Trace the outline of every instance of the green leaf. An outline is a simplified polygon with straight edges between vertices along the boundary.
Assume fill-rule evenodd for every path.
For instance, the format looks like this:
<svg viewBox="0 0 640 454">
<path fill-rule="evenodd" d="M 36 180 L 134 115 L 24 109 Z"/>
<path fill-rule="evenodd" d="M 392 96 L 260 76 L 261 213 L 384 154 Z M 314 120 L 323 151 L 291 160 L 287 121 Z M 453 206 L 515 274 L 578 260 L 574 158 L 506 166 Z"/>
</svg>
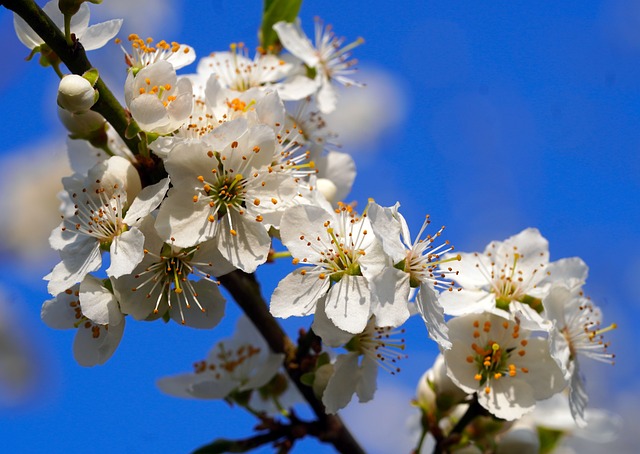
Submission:
<svg viewBox="0 0 640 454">
<path fill-rule="evenodd" d="M 265 0 L 264 5 L 263 18 L 259 34 L 261 46 L 266 52 L 272 49 L 279 50 L 280 47 L 277 34 L 273 29 L 273 25 L 280 21 L 292 22 L 296 19 L 303 0 Z"/>
</svg>

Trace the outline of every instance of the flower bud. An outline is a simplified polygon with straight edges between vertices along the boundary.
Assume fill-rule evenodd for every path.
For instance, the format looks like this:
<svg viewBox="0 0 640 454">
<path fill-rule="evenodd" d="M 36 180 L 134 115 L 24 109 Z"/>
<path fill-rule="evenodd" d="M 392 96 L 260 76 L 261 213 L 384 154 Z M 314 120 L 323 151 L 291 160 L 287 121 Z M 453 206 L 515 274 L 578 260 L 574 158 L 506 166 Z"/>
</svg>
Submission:
<svg viewBox="0 0 640 454">
<path fill-rule="evenodd" d="M 80 138 L 87 138 L 93 135 L 97 131 L 105 127 L 106 120 L 98 113 L 90 110 L 85 112 L 77 113 L 72 113 L 59 107 L 58 113 L 61 120 L 64 125 L 71 134 Z"/>
<path fill-rule="evenodd" d="M 79 113 L 89 111 L 96 101 L 96 91 L 88 80 L 79 75 L 71 74 L 62 78 L 59 85 L 57 101 L 59 106 L 68 111 L 74 113 Z"/>
<path fill-rule="evenodd" d="M 316 183 L 316 187 L 319 192 L 324 196 L 329 203 L 333 203 L 337 201 L 335 199 L 337 192 L 337 188 L 335 184 L 331 180 L 324 178 L 318 178 Z"/>
</svg>

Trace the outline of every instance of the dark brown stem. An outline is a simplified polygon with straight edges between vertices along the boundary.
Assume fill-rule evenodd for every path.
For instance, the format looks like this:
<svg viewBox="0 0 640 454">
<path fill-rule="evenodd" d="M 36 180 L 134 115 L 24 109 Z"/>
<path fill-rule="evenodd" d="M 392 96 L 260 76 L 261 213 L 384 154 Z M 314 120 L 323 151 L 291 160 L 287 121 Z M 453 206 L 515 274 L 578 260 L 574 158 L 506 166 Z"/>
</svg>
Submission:
<svg viewBox="0 0 640 454">
<path fill-rule="evenodd" d="M 40 37 L 55 53 L 71 72 L 81 75 L 92 67 L 81 44 L 77 41 L 72 45 L 68 44 L 63 33 L 33 0 L 2 0 L 0 4 L 20 16 Z M 125 132 L 129 123 L 129 117 L 118 101 L 102 80 L 99 78 L 94 88 L 99 91 L 99 99 L 92 108 L 106 119 L 119 134 L 133 153 L 137 155 L 139 151 L 140 139 L 136 137 L 132 138 L 125 137 Z"/>
<path fill-rule="evenodd" d="M 316 437 L 322 441 L 330 443 L 341 453 L 356 454 L 364 452 L 338 415 L 327 415 L 323 404 L 315 395 L 310 387 L 305 385 L 300 381 L 301 373 L 295 360 L 295 347 L 271 314 L 260 292 L 259 284 L 253 275 L 237 270 L 220 278 L 222 285 L 226 288 L 264 337 L 273 352 L 286 354 L 285 367 L 291 380 L 311 407 L 317 419 L 320 429 Z"/>
</svg>

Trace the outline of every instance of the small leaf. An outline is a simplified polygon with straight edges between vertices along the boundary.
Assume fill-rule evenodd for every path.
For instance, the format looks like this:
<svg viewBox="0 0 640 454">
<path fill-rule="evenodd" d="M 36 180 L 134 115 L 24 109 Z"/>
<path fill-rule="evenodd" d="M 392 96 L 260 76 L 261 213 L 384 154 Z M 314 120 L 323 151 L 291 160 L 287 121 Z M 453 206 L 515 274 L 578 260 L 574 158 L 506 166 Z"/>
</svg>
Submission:
<svg viewBox="0 0 640 454">
<path fill-rule="evenodd" d="M 292 22 L 296 19 L 303 0 L 265 0 L 262 24 L 259 35 L 262 48 L 266 51 L 279 47 L 279 43 L 277 34 L 273 29 L 273 25 L 280 21 Z"/>
</svg>

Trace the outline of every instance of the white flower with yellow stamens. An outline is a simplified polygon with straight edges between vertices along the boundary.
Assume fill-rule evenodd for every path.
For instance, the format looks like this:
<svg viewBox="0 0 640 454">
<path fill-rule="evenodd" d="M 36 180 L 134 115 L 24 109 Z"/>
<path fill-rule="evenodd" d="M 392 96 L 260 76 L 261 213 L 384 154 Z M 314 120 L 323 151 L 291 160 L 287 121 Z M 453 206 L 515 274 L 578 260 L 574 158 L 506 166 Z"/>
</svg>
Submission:
<svg viewBox="0 0 640 454">
<path fill-rule="evenodd" d="M 48 290 L 52 295 L 56 295 L 82 280 L 88 273 L 96 271 L 102 266 L 101 251 L 110 251 L 110 265 L 106 272 L 110 277 L 118 277 L 128 273 L 142 260 L 144 237 L 138 228 L 143 219 L 160 204 L 168 188 L 168 179 L 142 189 L 138 173 L 131 163 L 125 158 L 115 156 L 99 163 L 90 170 L 87 177 L 83 179 L 73 177 L 62 179 L 66 190 L 62 195 L 64 199 L 62 210 L 64 214 L 61 224 L 51 233 L 50 242 L 52 248 L 59 251 L 62 260 L 45 279 L 49 280 Z"/>
<path fill-rule="evenodd" d="M 448 374 L 455 384 L 468 393 L 477 393 L 479 403 L 495 416 L 508 420 L 517 419 L 534 408 L 536 401 L 548 398 L 565 388 L 567 384 L 563 372 L 550 355 L 548 343 L 546 339 L 531 336 L 531 332 L 521 326 L 518 322 L 490 313 L 463 315 L 447 322 L 452 348 L 443 352 L 447 368 Z"/>
<path fill-rule="evenodd" d="M 125 319 L 113 294 L 103 286 L 99 279 L 92 276 L 87 276 L 82 283 L 62 292 L 52 299 L 44 302 L 41 312 L 42 320 L 50 327 L 56 329 L 77 329 L 73 347 L 74 358 L 80 365 L 89 367 L 105 363 L 113 354 L 117 348 L 122 338 L 125 325 Z"/>
<path fill-rule="evenodd" d="M 553 286 L 547 297 L 543 300 L 544 316 L 553 322 L 553 328 L 549 336 L 549 342 L 551 354 L 558 364 L 565 372 L 565 376 L 570 385 L 569 392 L 569 407 L 576 422 L 581 428 L 586 425 L 585 414 L 588 398 L 579 367 L 578 356 L 584 356 L 602 362 L 613 364 L 614 355 L 607 352 L 608 344 L 603 341 L 603 333 L 616 328 L 616 323 L 601 329 L 601 311 L 590 300 L 582 296 L 581 292 L 573 291 L 565 284 L 559 283 Z"/>
<path fill-rule="evenodd" d="M 133 118 L 143 131 L 160 134 L 169 134 L 183 125 L 191 113 L 193 104 L 193 96 L 191 82 L 185 78 L 178 79 L 173 65 L 165 60 L 161 60 L 142 68 L 136 73 L 130 71 L 125 82 L 125 100 Z"/>
<path fill-rule="evenodd" d="M 392 207 L 382 207 L 372 201 L 368 213 L 373 230 L 391 261 L 390 266 L 372 280 L 372 285 L 382 305 L 389 304 L 399 308 L 395 314 L 399 319 L 386 321 L 394 326 L 399 326 L 410 316 L 408 304 L 411 288 L 418 289 L 416 300 L 417 306 L 427 326 L 430 337 L 443 348 L 449 348 L 451 344 L 448 339 L 443 310 L 434 291 L 436 288 L 447 290 L 451 289 L 454 283 L 448 276 L 455 274 L 451 271 L 436 270 L 445 263 L 459 260 L 459 256 L 452 256 L 443 260 L 441 256 L 454 248 L 446 241 L 433 245 L 445 227 L 440 228 L 433 236 L 421 237 L 431 221 L 428 215 L 413 243 L 405 218 L 398 212 L 399 203 Z"/>
<path fill-rule="evenodd" d="M 455 281 L 461 288 L 455 291 L 442 293 L 440 300 L 447 315 L 458 315 L 488 311 L 498 313 L 504 311 L 514 314 L 520 311 L 522 323 L 532 328 L 540 327 L 547 329 L 551 326 L 538 314 L 542 311 L 542 299 L 547 294 L 552 283 L 556 281 L 571 282 L 571 285 L 581 285 L 586 277 L 586 265 L 580 259 L 565 259 L 550 263 L 548 242 L 537 229 L 529 228 L 503 241 L 491 241 L 483 253 L 460 253 L 461 261 L 448 263 L 440 269 L 446 272 L 451 271 L 456 273 Z M 445 260 L 453 255 L 444 255 Z"/>
<path fill-rule="evenodd" d="M 400 372 L 398 362 L 407 357 L 404 353 L 405 346 L 404 339 L 398 336 L 404 334 L 404 329 L 376 326 L 376 317 L 371 317 L 362 332 L 355 335 L 336 328 L 332 322 L 328 319 L 323 307 L 319 305 L 314 321 L 313 329 L 322 339 L 325 344 L 334 347 L 342 346 L 348 353 L 339 354 L 331 368 L 332 372 L 322 393 L 322 400 L 328 413 L 332 414 L 345 407 L 356 393 L 360 402 L 366 402 L 373 399 L 377 384 L 377 377 L 379 368 L 393 375 Z"/>
<path fill-rule="evenodd" d="M 136 34 L 130 34 L 127 41 L 131 42 L 132 52 L 130 53 L 121 46 L 124 53 L 127 65 L 130 67 L 132 72 L 137 73 L 140 69 L 160 61 L 167 61 L 177 70 L 192 63 L 196 57 L 194 49 L 190 46 L 173 42 L 169 43 L 163 40 L 154 43 L 153 38 L 142 39 Z M 115 40 L 119 43 L 121 41 Z"/>
<path fill-rule="evenodd" d="M 114 290 L 123 312 L 132 316 L 138 320 L 153 319 L 161 317 L 168 317 L 183 325 L 204 329 L 214 328 L 224 316 L 225 300 L 218 289 L 219 283 L 214 279 L 235 269 L 219 254 L 215 244 L 211 242 L 188 248 L 180 248 L 164 242 L 155 231 L 153 218 L 149 217 L 139 226 L 145 237 L 144 259 L 132 272 L 112 281 Z"/>
<path fill-rule="evenodd" d="M 271 313 L 277 317 L 302 316 L 315 313 L 317 304 L 323 304 L 328 318 L 340 329 L 352 334 L 362 333 L 371 315 L 381 320 L 394 319 L 387 313 L 397 310 L 393 305 L 378 305 L 376 296 L 368 283 L 384 269 L 388 260 L 373 233 L 367 216 L 358 217 L 351 207 L 343 204 L 335 211 L 325 202 L 325 208 L 319 206 L 301 205 L 290 208 L 284 213 L 280 227 L 281 240 L 293 256 L 295 264 L 308 265 L 294 271 L 283 279 L 273 293 L 271 300 Z"/>
<path fill-rule="evenodd" d="M 304 63 L 308 69 L 309 77 L 315 80 L 317 87 L 317 103 L 321 112 L 328 113 L 335 109 L 337 101 L 337 93 L 332 85 L 334 81 L 346 86 L 354 85 L 361 86 L 347 76 L 355 72 L 356 60 L 349 60 L 351 50 L 365 41 L 361 38 L 341 48 L 345 39 L 335 37 L 329 25 L 325 28 L 320 20 L 316 18 L 315 27 L 315 47 L 304 33 L 298 21 L 294 23 L 286 22 L 277 22 L 273 28 L 276 32 L 284 48 Z"/>
<path fill-rule="evenodd" d="M 270 87 L 278 91 L 281 97 L 286 100 L 299 100 L 311 95 L 316 89 L 315 83 L 304 76 L 295 74 L 297 66 L 271 54 L 259 53 L 252 59 L 248 57 L 248 51 L 244 44 L 231 44 L 230 52 L 217 52 L 208 57 L 201 58 L 197 68 L 198 78 L 206 80 L 211 75 L 217 79 L 222 87 L 238 92 L 242 92 L 254 88 Z"/>
<path fill-rule="evenodd" d="M 265 341 L 248 318 L 242 316 L 238 321 L 233 338 L 222 340 L 213 347 L 205 360 L 194 363 L 194 372 L 162 378 L 156 382 L 161 391 L 176 397 L 203 399 L 224 399 L 234 392 L 240 392 L 252 390 L 263 386 L 271 380 L 281 366 L 284 359 L 284 354 L 275 354 L 271 352 Z"/>
<path fill-rule="evenodd" d="M 156 224 L 158 233 L 177 247 L 190 247 L 208 240 L 215 239 L 222 255 L 236 267 L 246 272 L 252 272 L 267 259 L 271 241 L 268 231 L 274 218 L 280 218 L 273 213 L 284 210 L 298 194 L 297 184 L 291 176 L 270 165 L 274 162 L 275 136 L 272 129 L 264 125 L 248 127 L 246 119 L 241 118 L 221 125 L 217 130 L 214 137 L 206 142 L 184 143 L 176 146 L 165 161 L 165 165 L 174 185 L 160 209 Z"/>
</svg>

